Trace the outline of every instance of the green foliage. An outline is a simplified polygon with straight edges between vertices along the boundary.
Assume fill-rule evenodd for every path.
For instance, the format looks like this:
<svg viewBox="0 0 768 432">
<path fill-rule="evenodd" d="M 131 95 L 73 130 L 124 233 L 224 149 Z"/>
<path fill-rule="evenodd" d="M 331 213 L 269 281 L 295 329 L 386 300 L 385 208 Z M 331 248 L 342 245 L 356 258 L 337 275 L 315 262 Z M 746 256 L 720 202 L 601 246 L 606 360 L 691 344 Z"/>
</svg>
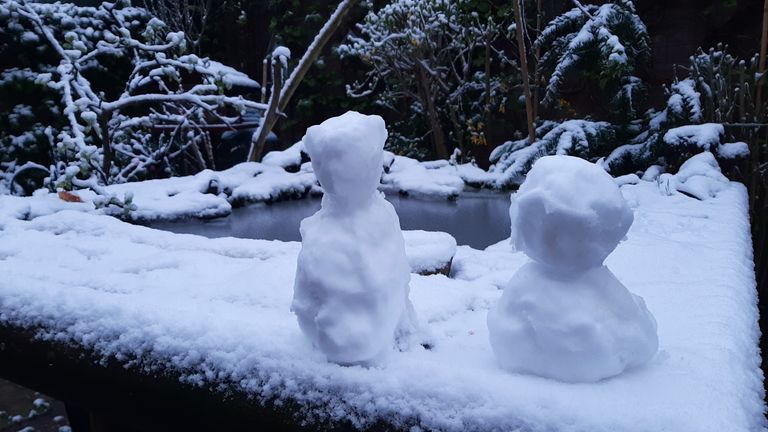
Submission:
<svg viewBox="0 0 768 432">
<path fill-rule="evenodd" d="M 504 112 L 509 101 L 508 91 L 519 78 L 513 74 L 517 64 L 498 46 L 508 35 L 505 13 L 487 2 L 459 0 L 434 0 L 415 2 L 401 0 L 392 2 L 374 11 L 369 12 L 357 28 L 338 49 L 342 58 L 356 58 L 369 68 L 365 78 L 347 87 L 347 95 L 359 98 L 369 98 L 380 106 L 399 113 L 404 120 L 396 124 L 394 136 L 411 136 L 407 146 L 400 144 L 392 148 L 413 149 L 417 145 L 428 149 L 427 141 L 433 141 L 434 158 L 441 152 L 441 137 L 446 136 L 451 145 L 462 148 L 468 139 L 474 144 L 486 143 L 482 126 L 498 112 Z"/>
<path fill-rule="evenodd" d="M 707 51 L 700 48 L 690 57 L 689 64 L 682 69 L 688 72 L 685 79 L 676 78 L 674 83 L 666 89 L 667 101 L 665 108 L 659 112 L 650 112 L 646 115 L 644 132 L 638 135 L 627 144 L 618 148 L 605 160 L 612 173 L 619 174 L 642 170 L 653 164 L 675 167 L 695 153 L 701 151 L 702 146 L 692 142 L 689 146 L 671 145 L 663 139 L 668 131 L 677 127 L 707 123 L 729 123 L 733 122 L 758 123 L 765 121 L 767 104 L 757 99 L 758 86 L 765 85 L 757 71 L 757 54 L 747 61 L 736 58 L 727 53 L 727 47 L 720 45 Z M 748 141 L 748 136 L 736 136 L 732 139 Z M 760 102 L 761 110 L 756 106 Z"/>
<path fill-rule="evenodd" d="M 535 47 L 545 49 L 539 63 L 539 72 L 548 78 L 542 103 L 552 105 L 560 99 L 562 87 L 569 81 L 583 79 L 596 83 L 598 88 L 602 89 L 611 104 L 615 119 L 627 122 L 635 117 L 642 100 L 643 88 L 642 82 L 634 75 L 636 68 L 649 60 L 650 55 L 649 38 L 645 25 L 637 14 L 632 0 L 614 0 L 601 6 L 587 5 L 582 9 L 577 7 L 557 17 L 548 24 L 534 43 Z"/>
<path fill-rule="evenodd" d="M 501 174 L 492 186 L 499 188 L 506 188 L 521 184 L 526 174 L 537 159 L 543 156 L 558 154 L 571 155 L 595 162 L 613 148 L 616 136 L 616 128 L 608 122 L 598 122 L 587 120 L 567 120 L 562 122 L 545 121 L 537 127 L 536 132 L 537 140 L 531 144 L 525 138 L 514 141 L 509 141 L 498 147 L 491 154 L 490 158 L 493 164 L 491 171 Z"/>
</svg>

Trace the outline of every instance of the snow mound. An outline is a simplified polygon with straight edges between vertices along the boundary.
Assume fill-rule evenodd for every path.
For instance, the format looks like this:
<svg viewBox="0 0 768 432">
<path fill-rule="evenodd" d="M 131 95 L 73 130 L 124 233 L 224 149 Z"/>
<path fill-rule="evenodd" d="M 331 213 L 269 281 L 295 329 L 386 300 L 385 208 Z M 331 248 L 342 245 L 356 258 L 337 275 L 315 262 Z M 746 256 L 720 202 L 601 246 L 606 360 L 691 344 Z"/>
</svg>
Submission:
<svg viewBox="0 0 768 432">
<path fill-rule="evenodd" d="M 625 175 L 619 176 L 614 178 L 614 181 L 618 186 L 622 186 L 628 184 L 637 184 L 641 180 L 636 173 L 631 173 Z"/>
<path fill-rule="evenodd" d="M 368 364 L 380 362 L 394 346 L 396 333 L 411 333 L 415 326 L 415 315 L 408 299 L 410 270 L 397 214 L 392 206 L 377 189 L 382 171 L 383 148 L 387 135 L 384 121 L 378 116 L 367 116 L 352 111 L 308 129 L 303 141 L 312 161 L 313 169 L 325 192 L 320 211 L 301 222 L 302 248 L 298 258 L 292 308 L 298 319 L 301 330 L 326 356 L 329 361 L 341 364 Z"/>
<path fill-rule="evenodd" d="M 414 159 L 396 155 L 389 171 L 381 178 L 384 191 L 395 191 L 406 195 L 420 197 L 456 198 L 463 190 L 465 183 L 456 168 L 444 160 L 425 162 L 420 162 Z"/>
<path fill-rule="evenodd" d="M 584 269 L 601 265 L 625 235 L 633 221 L 633 215 L 612 177 L 601 168 L 580 158 L 559 155 L 540 158 L 534 165 L 512 202 L 510 213 L 516 214 L 512 234 L 517 250 L 523 251 L 532 259 L 561 271 Z"/>
<path fill-rule="evenodd" d="M 646 169 L 641 178 L 644 181 L 656 181 L 660 175 L 664 173 L 664 168 L 659 165 L 652 165 Z"/>
<path fill-rule="evenodd" d="M 694 197 L 701 200 L 705 200 L 716 196 L 717 193 L 727 188 L 729 181 L 721 172 L 719 165 L 711 152 L 705 151 L 690 158 L 682 164 L 677 174 L 674 175 L 674 189 Z"/>
<path fill-rule="evenodd" d="M 705 123 L 703 124 L 682 126 L 671 129 L 665 133 L 663 139 L 666 144 L 673 146 L 693 146 L 705 150 L 715 149 L 720 143 L 720 138 L 724 133 L 724 129 L 722 124 L 712 123 Z"/>
<path fill-rule="evenodd" d="M 277 166 L 282 168 L 297 167 L 301 165 L 302 158 L 301 153 L 303 150 L 303 144 L 301 140 L 283 151 L 272 151 L 265 154 L 262 160 L 263 165 Z"/>
<path fill-rule="evenodd" d="M 567 382 L 594 382 L 620 374 L 627 369 L 647 363 L 657 351 L 658 343 L 655 320 L 646 307 L 643 299 L 630 293 L 602 262 L 617 246 L 632 225 L 633 215 L 614 180 L 601 167 L 571 156 L 550 156 L 538 159 L 510 205 L 513 239 L 518 248 L 536 261 L 522 267 L 507 284 L 500 300 L 489 312 L 487 320 L 491 345 L 500 366 L 513 372 L 528 373 Z"/>
<path fill-rule="evenodd" d="M 734 142 L 732 143 L 726 143 L 719 145 L 717 149 L 717 153 L 720 158 L 727 159 L 734 159 L 745 158 L 749 156 L 750 152 L 748 144 L 744 142 Z"/>
<path fill-rule="evenodd" d="M 507 285 L 497 306 L 489 311 L 488 322 L 491 344 L 499 362 L 503 367 L 512 371 L 532 374 L 568 382 L 593 382 L 622 373 L 626 369 L 642 365 L 652 358 L 658 347 L 655 321 L 641 297 L 631 294 L 605 265 L 574 274 L 552 274 L 549 267 L 531 261 L 521 268 Z"/>
<path fill-rule="evenodd" d="M 456 253 L 457 245 L 455 238 L 448 233 L 417 230 L 403 232 L 409 265 L 413 273 L 425 274 L 434 273 L 444 269 L 452 260 Z"/>
</svg>

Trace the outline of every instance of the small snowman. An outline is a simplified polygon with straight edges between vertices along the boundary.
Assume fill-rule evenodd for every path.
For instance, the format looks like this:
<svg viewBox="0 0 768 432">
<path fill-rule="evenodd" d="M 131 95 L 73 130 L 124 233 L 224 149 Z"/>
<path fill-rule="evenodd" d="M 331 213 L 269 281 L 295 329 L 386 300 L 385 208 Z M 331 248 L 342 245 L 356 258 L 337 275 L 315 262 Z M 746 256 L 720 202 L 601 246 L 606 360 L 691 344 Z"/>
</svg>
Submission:
<svg viewBox="0 0 768 432">
<path fill-rule="evenodd" d="M 534 165 L 512 202 L 512 240 L 517 250 L 524 252 L 532 259 L 516 273 L 505 288 L 501 298 L 488 314 L 490 340 L 495 356 L 502 367 L 513 372 L 526 373 L 568 382 L 596 382 L 648 362 L 657 351 L 658 343 L 656 323 L 641 297 L 630 293 L 603 263 L 625 236 L 633 221 L 633 214 L 610 175 L 597 165 L 571 156 L 549 156 L 540 158 Z"/>
<path fill-rule="evenodd" d="M 383 169 L 383 148 L 387 135 L 384 120 L 378 116 L 348 112 L 308 129 L 303 141 L 314 171 L 324 191 L 321 210 L 301 222 L 302 248 L 298 258 L 292 309 L 297 316 L 301 330 L 326 356 L 329 361 L 345 365 L 377 363 L 391 350 L 397 339 L 405 339 L 415 331 L 416 319 L 409 298 L 410 271 L 398 217 L 392 206 L 377 189 Z"/>
</svg>

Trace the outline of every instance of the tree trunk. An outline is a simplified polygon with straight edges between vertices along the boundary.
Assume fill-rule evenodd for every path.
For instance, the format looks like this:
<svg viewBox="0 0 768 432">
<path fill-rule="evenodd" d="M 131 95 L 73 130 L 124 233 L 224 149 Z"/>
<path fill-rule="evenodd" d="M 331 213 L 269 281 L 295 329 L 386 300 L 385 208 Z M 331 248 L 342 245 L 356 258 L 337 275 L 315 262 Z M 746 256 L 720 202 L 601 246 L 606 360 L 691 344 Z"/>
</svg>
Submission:
<svg viewBox="0 0 768 432">
<path fill-rule="evenodd" d="M 268 66 L 269 62 L 267 58 L 265 58 L 262 63 L 262 81 L 261 96 L 260 103 L 266 103 L 266 86 L 267 84 L 269 67 Z"/>
<path fill-rule="evenodd" d="M 249 152 L 248 161 L 253 162 L 259 162 L 261 159 L 266 140 L 271 130 L 278 118 L 278 107 L 282 85 L 282 62 L 278 59 L 272 59 L 273 68 L 272 72 L 273 78 L 273 84 L 267 111 L 260 125 L 252 138 L 252 143 Z"/>
<path fill-rule="evenodd" d="M 272 130 L 277 120 L 277 113 L 283 113 L 301 81 L 314 63 L 333 34 L 339 27 L 343 19 L 355 4 L 357 0 L 343 0 L 313 40 L 286 81 L 284 87 L 278 86 L 276 91 L 274 85 L 267 114 L 258 131 L 257 140 L 253 142 L 248 156 L 248 161 L 256 161 L 260 160 L 266 138 Z M 276 112 L 270 116 L 268 111 L 273 111 L 273 104 Z"/>
<path fill-rule="evenodd" d="M 533 66 L 534 72 L 533 99 L 533 118 L 534 120 L 538 118 L 538 113 L 540 97 L 540 84 L 539 68 L 538 68 L 541 55 L 541 48 L 537 46 L 534 53 L 535 65 Z M 536 5 L 536 28 L 537 38 L 541 32 L 542 10 L 541 0 L 537 0 Z"/>
<path fill-rule="evenodd" d="M 760 185 L 759 183 L 762 178 L 762 174 L 760 169 L 761 159 L 761 145 L 767 145 L 757 137 L 758 134 L 756 130 L 756 137 L 751 141 L 750 156 L 751 180 L 749 186 L 750 207 L 753 217 L 758 214 L 754 208 L 758 197 Z M 768 0 L 765 0 L 763 9 L 762 28 L 758 66 L 758 73 L 764 74 L 766 65 L 766 53 L 768 50 Z M 762 122 L 762 89 L 765 84 L 765 80 L 762 76 L 757 82 L 757 88 L 755 98 L 755 116 L 754 120 L 757 124 Z"/>
<path fill-rule="evenodd" d="M 433 151 L 436 159 L 448 159 L 448 152 L 445 141 L 445 137 L 439 117 L 434 105 L 434 100 L 431 93 L 429 80 L 423 67 L 419 66 L 419 87 L 423 102 L 427 111 L 427 116 L 429 121 L 432 134 Z"/>
<path fill-rule="evenodd" d="M 513 0 L 513 7 L 516 25 L 516 32 L 523 83 L 523 88 L 526 107 L 528 135 L 529 144 L 535 142 L 535 130 L 533 122 L 533 108 L 529 81 L 527 59 L 527 52 L 524 39 L 524 26 L 521 14 L 520 0 Z"/>
<path fill-rule="evenodd" d="M 355 4 L 357 0 L 343 0 L 338 6 L 329 19 L 316 36 L 285 83 L 285 87 L 280 95 L 279 106 L 280 112 L 284 112 L 289 101 L 303 78 L 314 63 L 333 34 L 339 27 L 343 19 Z"/>
<path fill-rule="evenodd" d="M 759 60 L 758 65 L 758 71 L 761 75 L 765 72 L 766 60 L 766 52 L 768 49 L 768 0 L 765 0 L 763 9 L 762 26 Z M 756 117 L 753 121 L 760 122 L 759 116 L 761 112 L 762 85 L 758 85 L 757 90 L 755 106 Z M 764 82 L 762 78 L 758 82 Z"/>
<path fill-rule="evenodd" d="M 459 115 L 455 106 L 451 105 L 449 108 L 450 119 L 454 129 L 454 133 L 456 136 L 456 146 L 460 151 L 463 156 L 467 154 L 464 147 L 464 131 L 461 124 L 459 120 Z M 487 125 L 487 119 L 486 122 Z"/>
</svg>

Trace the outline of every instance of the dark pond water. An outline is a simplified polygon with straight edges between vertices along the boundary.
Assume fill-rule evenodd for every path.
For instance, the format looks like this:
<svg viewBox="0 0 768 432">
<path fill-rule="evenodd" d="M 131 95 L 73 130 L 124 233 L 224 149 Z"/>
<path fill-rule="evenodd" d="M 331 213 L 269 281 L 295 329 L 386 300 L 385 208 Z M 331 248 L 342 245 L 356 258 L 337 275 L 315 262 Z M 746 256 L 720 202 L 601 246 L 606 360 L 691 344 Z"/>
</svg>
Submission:
<svg viewBox="0 0 768 432">
<path fill-rule="evenodd" d="M 423 230 L 448 232 L 456 238 L 458 244 L 471 246 L 475 248 L 484 248 L 510 236 L 509 210 L 509 194 L 473 193 L 465 193 L 456 202 L 424 200 L 393 195 L 387 196 L 387 200 L 391 202 L 399 216 L 402 230 Z M 224 218 L 209 220 L 187 219 L 183 220 L 155 222 L 150 225 L 154 228 L 180 233 L 196 234 L 212 238 L 229 236 L 233 237 L 291 241 L 300 241 L 299 225 L 302 219 L 315 213 L 320 207 L 320 198 L 306 198 L 301 200 L 285 201 L 272 204 L 255 204 L 233 210 L 232 214 Z"/>
</svg>

